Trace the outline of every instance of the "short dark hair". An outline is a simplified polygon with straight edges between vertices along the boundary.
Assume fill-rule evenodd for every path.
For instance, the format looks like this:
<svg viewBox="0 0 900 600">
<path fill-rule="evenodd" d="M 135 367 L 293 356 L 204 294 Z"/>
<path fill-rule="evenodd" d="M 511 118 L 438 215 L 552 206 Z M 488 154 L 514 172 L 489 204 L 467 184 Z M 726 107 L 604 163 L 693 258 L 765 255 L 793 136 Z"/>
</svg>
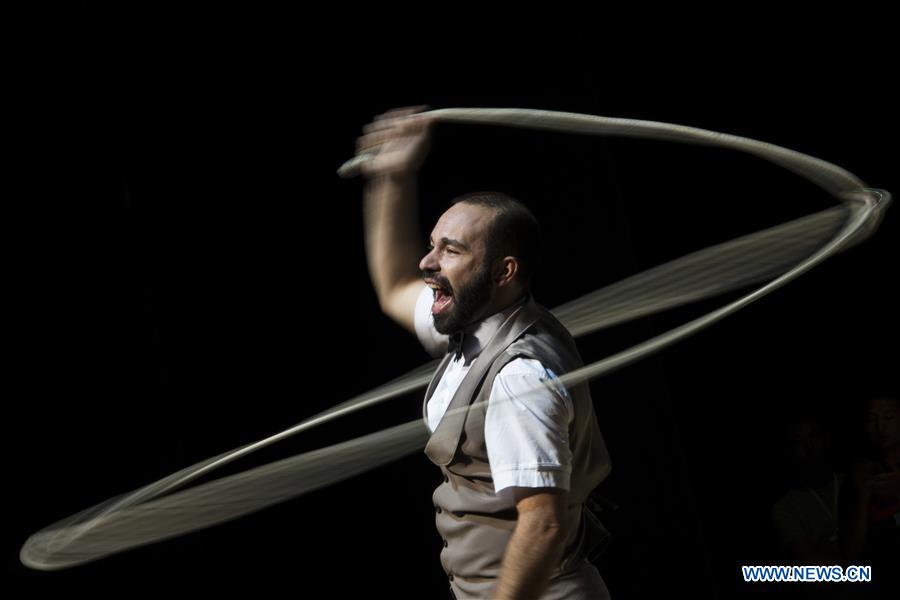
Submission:
<svg viewBox="0 0 900 600">
<path fill-rule="evenodd" d="M 504 193 L 493 191 L 481 191 L 464 194 L 453 199 L 451 204 L 464 203 L 488 207 L 494 210 L 495 214 L 492 220 L 486 243 L 488 264 L 503 256 L 515 256 L 518 260 L 518 278 L 527 290 L 542 260 L 543 243 L 540 225 L 531 210 L 518 200 Z"/>
</svg>

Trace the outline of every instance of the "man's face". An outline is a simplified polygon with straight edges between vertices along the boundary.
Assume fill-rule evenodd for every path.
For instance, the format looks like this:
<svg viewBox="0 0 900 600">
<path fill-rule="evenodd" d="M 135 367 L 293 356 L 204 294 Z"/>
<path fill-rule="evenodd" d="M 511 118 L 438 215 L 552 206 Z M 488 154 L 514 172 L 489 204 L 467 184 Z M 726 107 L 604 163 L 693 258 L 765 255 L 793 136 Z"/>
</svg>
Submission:
<svg viewBox="0 0 900 600">
<path fill-rule="evenodd" d="M 821 468 L 825 464 L 826 456 L 826 437 L 825 432 L 819 424 L 813 420 L 806 419 L 795 424 L 788 433 L 788 448 L 791 465 L 798 470 L 803 470 Z"/>
<path fill-rule="evenodd" d="M 900 412 L 896 399 L 886 398 L 876 398 L 870 402 L 864 416 L 864 423 L 868 437 L 874 446 L 881 449 L 886 449 L 900 444 Z"/>
<path fill-rule="evenodd" d="M 494 212 L 488 208 L 460 202 L 452 206 L 441 216 L 431 234 L 431 248 L 418 264 L 424 279 L 435 289 L 432 313 L 436 330 L 443 334 L 453 334 L 471 323 L 480 319 L 492 296 L 493 284 L 490 267 L 486 262 L 486 250 L 485 241 Z"/>
</svg>

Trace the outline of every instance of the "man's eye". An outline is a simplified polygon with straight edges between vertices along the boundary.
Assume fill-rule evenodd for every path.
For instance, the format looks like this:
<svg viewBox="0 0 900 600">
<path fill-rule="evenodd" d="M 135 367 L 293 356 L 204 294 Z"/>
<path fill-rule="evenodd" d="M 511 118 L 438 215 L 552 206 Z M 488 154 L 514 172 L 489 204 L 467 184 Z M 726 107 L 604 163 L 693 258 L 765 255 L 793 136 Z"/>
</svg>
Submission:
<svg viewBox="0 0 900 600">
<path fill-rule="evenodd" d="M 447 252 L 453 254 L 457 254 L 459 253 L 455 250 L 451 248 L 449 248 L 448 247 Z"/>
</svg>

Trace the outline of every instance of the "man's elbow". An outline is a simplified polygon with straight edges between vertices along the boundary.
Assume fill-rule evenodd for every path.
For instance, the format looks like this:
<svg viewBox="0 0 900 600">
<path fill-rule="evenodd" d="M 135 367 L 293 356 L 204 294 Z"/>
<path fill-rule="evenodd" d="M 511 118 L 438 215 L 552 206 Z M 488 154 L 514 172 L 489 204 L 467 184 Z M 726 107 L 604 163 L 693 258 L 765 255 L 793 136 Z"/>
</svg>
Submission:
<svg viewBox="0 0 900 600">
<path fill-rule="evenodd" d="M 383 314 L 389 317 L 393 318 L 393 311 L 392 313 L 393 306 L 390 298 L 387 294 L 381 293 L 377 295 L 379 308 Z"/>
<path fill-rule="evenodd" d="M 382 313 L 393 320 L 398 322 L 402 322 L 402 312 L 399 307 L 395 297 L 389 295 L 385 295 L 379 298 L 379 306 Z"/>
<path fill-rule="evenodd" d="M 414 317 L 416 304 L 425 283 L 418 279 L 411 279 L 389 289 L 385 289 L 377 294 L 380 309 L 384 314 L 409 331 L 415 333 Z"/>
<path fill-rule="evenodd" d="M 379 306 L 382 313 L 411 333 L 415 334 L 414 316 L 413 312 L 414 308 L 410 306 L 408 301 L 400 294 L 395 293 L 379 297 Z"/>
</svg>

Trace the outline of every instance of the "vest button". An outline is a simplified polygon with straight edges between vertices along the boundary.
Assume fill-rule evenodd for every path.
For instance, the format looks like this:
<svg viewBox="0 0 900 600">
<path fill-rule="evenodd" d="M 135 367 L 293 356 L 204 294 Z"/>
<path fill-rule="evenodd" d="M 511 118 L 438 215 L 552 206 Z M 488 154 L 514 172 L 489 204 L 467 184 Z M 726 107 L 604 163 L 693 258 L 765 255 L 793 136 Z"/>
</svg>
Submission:
<svg viewBox="0 0 900 600">
<path fill-rule="evenodd" d="M 444 477 L 444 481 L 445 483 L 449 481 L 449 478 L 445 473 Z"/>
<path fill-rule="evenodd" d="M 443 543 L 444 547 L 448 547 L 448 542 L 445 538 L 443 541 Z"/>
<path fill-rule="evenodd" d="M 436 506 L 435 509 L 436 513 L 441 513 L 442 511 L 441 507 L 440 506 Z"/>
<path fill-rule="evenodd" d="M 449 574 L 448 577 L 449 581 L 453 581 L 454 578 L 452 574 Z"/>
</svg>

